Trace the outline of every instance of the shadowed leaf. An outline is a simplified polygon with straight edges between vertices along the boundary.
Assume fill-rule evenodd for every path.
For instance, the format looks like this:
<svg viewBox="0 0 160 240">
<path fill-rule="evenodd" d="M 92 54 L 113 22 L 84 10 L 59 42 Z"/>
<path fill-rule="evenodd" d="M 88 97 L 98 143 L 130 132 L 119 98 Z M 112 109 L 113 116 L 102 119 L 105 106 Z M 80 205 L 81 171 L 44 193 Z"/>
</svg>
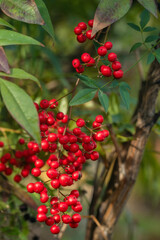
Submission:
<svg viewBox="0 0 160 240">
<path fill-rule="evenodd" d="M 6 21 L 4 19 L 0 18 L 0 25 L 11 28 L 11 29 L 15 30 L 14 26 L 13 26 Z"/>
<path fill-rule="evenodd" d="M 156 17 L 158 17 L 157 6 L 155 2 L 155 0 L 136 0 L 142 5 L 144 5 L 142 6 L 146 9 Z"/>
<path fill-rule="evenodd" d="M 93 28 L 92 35 L 94 35 L 100 30 L 112 24 L 113 23 L 118 20 L 126 14 L 130 8 L 132 4 L 132 0 L 120 0 L 122 1 L 116 0 L 101 0 L 96 10 L 94 18 L 94 23 Z"/>
<path fill-rule="evenodd" d="M 34 0 L 1 0 L 0 6 L 3 12 L 8 16 L 14 19 L 25 22 L 34 24 L 38 24 L 43 25 L 44 23 L 44 21 L 41 16 L 38 9 L 36 4 L 35 4 Z"/>
<path fill-rule="evenodd" d="M 39 124 L 38 115 L 36 109 L 32 100 L 28 94 L 22 89 L 15 84 L 11 82 L 4 80 L 0 78 L 0 88 L 2 97 L 5 105 L 9 112 L 16 121 L 34 138 L 37 143 L 40 143 L 41 139 L 40 134 Z"/>
<path fill-rule="evenodd" d="M 0 47 L 0 71 L 4 72 L 8 74 L 10 73 L 10 69 L 8 63 L 8 59 L 7 61 L 6 55 L 4 51 L 3 47 Z"/>
</svg>

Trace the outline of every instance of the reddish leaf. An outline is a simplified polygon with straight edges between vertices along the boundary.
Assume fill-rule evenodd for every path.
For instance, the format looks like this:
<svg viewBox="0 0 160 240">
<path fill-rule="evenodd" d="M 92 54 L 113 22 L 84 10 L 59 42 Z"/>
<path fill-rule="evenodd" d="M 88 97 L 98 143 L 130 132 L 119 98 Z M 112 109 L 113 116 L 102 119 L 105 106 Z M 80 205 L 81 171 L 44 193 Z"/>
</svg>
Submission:
<svg viewBox="0 0 160 240">
<path fill-rule="evenodd" d="M 95 13 L 94 22 L 93 28 L 92 35 L 94 35 L 100 30 L 110 25 L 121 18 L 122 17 L 127 13 L 130 8 L 132 4 L 132 0 L 101 0 Z"/>
<path fill-rule="evenodd" d="M 3 48 L 3 47 L 0 46 L 0 71 L 5 72 L 5 73 L 10 74 L 10 69 L 8 64 L 8 60 L 7 60 L 5 52 Z"/>
<path fill-rule="evenodd" d="M 1 2 L 0 6 L 3 12 L 10 17 L 14 19 L 29 23 L 43 25 L 44 23 L 44 21 L 41 16 L 38 9 L 36 4 L 34 0 L 1 0 Z"/>
</svg>

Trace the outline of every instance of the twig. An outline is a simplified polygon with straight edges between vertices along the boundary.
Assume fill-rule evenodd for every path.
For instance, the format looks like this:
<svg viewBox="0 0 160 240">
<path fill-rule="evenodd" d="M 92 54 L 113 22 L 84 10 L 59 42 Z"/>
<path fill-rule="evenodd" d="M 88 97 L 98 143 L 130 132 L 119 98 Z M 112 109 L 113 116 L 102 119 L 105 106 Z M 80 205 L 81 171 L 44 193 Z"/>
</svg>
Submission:
<svg viewBox="0 0 160 240">
<path fill-rule="evenodd" d="M 90 215 L 88 216 L 82 216 L 82 218 L 89 218 L 90 219 L 91 218 L 99 228 L 102 235 L 105 240 L 109 240 L 108 239 L 105 234 L 102 226 L 95 216 L 94 215 Z"/>
<path fill-rule="evenodd" d="M 0 131 L 2 132 L 6 132 L 19 133 L 17 134 L 21 133 L 21 130 L 17 130 L 6 128 L 0 127 Z"/>
</svg>

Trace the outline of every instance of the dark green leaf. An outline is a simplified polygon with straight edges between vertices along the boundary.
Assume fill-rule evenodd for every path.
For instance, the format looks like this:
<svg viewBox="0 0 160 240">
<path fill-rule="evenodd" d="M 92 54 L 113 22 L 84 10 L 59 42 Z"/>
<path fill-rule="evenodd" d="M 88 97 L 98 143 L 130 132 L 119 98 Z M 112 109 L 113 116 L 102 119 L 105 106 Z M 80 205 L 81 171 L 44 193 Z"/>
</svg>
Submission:
<svg viewBox="0 0 160 240">
<path fill-rule="evenodd" d="M 127 13 L 130 8 L 132 4 L 132 0 L 120 0 L 122 1 L 116 0 L 113 1 L 109 0 L 101 0 L 96 11 L 94 19 L 93 31 L 92 32 L 93 35 L 99 31 L 100 30 L 110 25 L 121 18 L 122 17 Z"/>
<path fill-rule="evenodd" d="M 150 19 L 150 15 L 148 11 L 145 9 L 144 9 L 141 14 L 140 16 L 141 22 L 140 20 L 140 25 L 142 29 L 146 26 Z"/>
<path fill-rule="evenodd" d="M 159 63 L 160 63 L 160 56 L 157 55 L 156 58 Z"/>
<path fill-rule="evenodd" d="M 113 80 L 109 87 L 110 88 L 116 88 L 119 84 L 120 83 L 116 80 Z"/>
<path fill-rule="evenodd" d="M 8 16 L 14 19 L 21 21 L 27 22 L 28 23 L 44 25 L 44 22 L 34 1 L 35 0 L 1 0 L 0 5 L 1 8 L 4 13 Z"/>
<path fill-rule="evenodd" d="M 155 27 L 151 27 L 149 26 L 143 29 L 144 32 L 148 32 L 156 30 L 156 28 Z"/>
<path fill-rule="evenodd" d="M 15 29 L 14 26 L 13 26 L 6 21 L 4 19 L 0 18 L 0 25 L 7 27 L 8 27 L 14 30 Z"/>
<path fill-rule="evenodd" d="M 123 86 L 123 84 L 119 86 L 120 95 L 123 103 L 126 108 L 129 109 L 130 103 L 130 95 L 128 91 L 127 87 Z"/>
<path fill-rule="evenodd" d="M 151 53 L 149 53 L 147 60 L 147 64 L 151 64 L 155 59 L 155 56 Z"/>
<path fill-rule="evenodd" d="M 156 56 L 157 61 L 160 63 L 160 48 L 159 48 L 155 50 Z"/>
<path fill-rule="evenodd" d="M 5 52 L 3 48 L 4 47 L 0 47 L 0 71 L 2 71 L 8 74 L 10 73 L 10 69 L 8 64 L 8 60 L 7 60 Z"/>
<path fill-rule="evenodd" d="M 15 84 L 11 82 L 1 79 L 0 80 L 0 88 L 3 100 L 6 107 L 14 119 L 36 140 L 36 142 L 40 144 L 41 137 L 40 136 L 39 122 L 38 115 L 36 109 L 32 100 L 26 93 L 26 92 Z"/>
<path fill-rule="evenodd" d="M 43 27 L 50 35 L 53 39 L 53 40 L 55 39 L 55 35 L 52 23 L 50 16 L 48 12 L 48 10 L 45 4 L 42 0 L 35 0 L 36 3 L 42 17 L 45 22 L 45 26 L 44 24 Z"/>
<path fill-rule="evenodd" d="M 92 79 L 87 76 L 79 74 L 76 74 L 77 77 L 80 78 L 81 82 L 82 82 L 87 86 L 93 89 L 93 88 L 98 89 L 99 87 L 97 82 L 96 84 L 96 81 Z"/>
<path fill-rule="evenodd" d="M 139 3 L 146 9 L 156 17 L 158 16 L 157 6 L 155 2 L 155 0 L 138 0 Z"/>
<path fill-rule="evenodd" d="M 0 76 L 11 77 L 11 78 L 24 79 L 29 79 L 37 83 L 38 86 L 41 87 L 39 80 L 37 78 L 21 69 L 17 68 L 13 68 L 13 70 L 12 68 L 10 74 L 7 74 L 0 72 Z"/>
<path fill-rule="evenodd" d="M 130 85 L 129 87 L 128 83 L 124 82 L 120 82 L 119 86 L 129 90 L 131 90 Z"/>
<path fill-rule="evenodd" d="M 143 44 L 139 42 L 137 43 L 135 43 L 132 47 L 131 46 L 130 53 L 138 48 Z"/>
<path fill-rule="evenodd" d="M 149 36 L 145 39 L 145 42 L 151 42 L 156 40 L 160 37 L 156 35 L 151 35 Z"/>
<path fill-rule="evenodd" d="M 109 103 L 109 99 L 107 95 L 103 92 L 100 90 L 99 89 L 98 96 L 99 100 L 105 111 L 106 113 L 108 111 Z"/>
<path fill-rule="evenodd" d="M 26 44 L 39 45 L 44 46 L 41 43 L 34 39 L 30 37 L 13 31 L 1 29 L 0 32 L 0 46 L 14 45 L 18 45 L 20 44 L 24 45 Z"/>
<path fill-rule="evenodd" d="M 133 23 L 127 23 L 131 28 L 137 31 L 141 31 L 139 26 Z"/>
<path fill-rule="evenodd" d="M 83 89 L 78 92 L 70 102 L 69 105 L 71 106 L 78 105 L 88 102 L 93 99 L 97 91 L 98 90 L 93 89 L 89 88 L 91 89 L 85 88 L 87 89 Z"/>
</svg>

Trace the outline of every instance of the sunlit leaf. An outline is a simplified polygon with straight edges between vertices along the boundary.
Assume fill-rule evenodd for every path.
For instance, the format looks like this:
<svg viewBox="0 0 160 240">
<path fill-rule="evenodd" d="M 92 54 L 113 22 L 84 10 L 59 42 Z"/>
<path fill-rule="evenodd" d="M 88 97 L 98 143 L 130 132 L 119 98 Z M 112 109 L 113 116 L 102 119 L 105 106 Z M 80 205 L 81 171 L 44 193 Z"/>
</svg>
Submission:
<svg viewBox="0 0 160 240">
<path fill-rule="evenodd" d="M 103 92 L 100 90 L 99 89 L 98 96 L 99 100 L 105 111 L 106 112 L 108 112 L 109 103 L 109 99 L 107 95 Z"/>
</svg>

